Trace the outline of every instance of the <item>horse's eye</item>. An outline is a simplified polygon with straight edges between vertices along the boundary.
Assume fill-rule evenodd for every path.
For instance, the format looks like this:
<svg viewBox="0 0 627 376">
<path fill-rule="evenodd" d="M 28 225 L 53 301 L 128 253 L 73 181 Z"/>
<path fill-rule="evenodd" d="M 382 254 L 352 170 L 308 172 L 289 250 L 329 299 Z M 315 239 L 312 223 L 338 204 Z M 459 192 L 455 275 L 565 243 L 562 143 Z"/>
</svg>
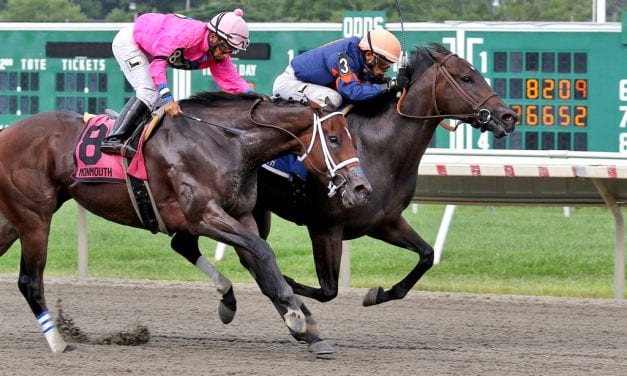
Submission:
<svg viewBox="0 0 627 376">
<path fill-rule="evenodd" d="M 330 142 L 334 144 L 340 143 L 339 142 L 339 138 L 336 136 L 330 136 L 329 139 Z"/>
<path fill-rule="evenodd" d="M 462 79 L 462 81 L 466 83 L 470 83 L 474 81 L 473 80 L 471 76 L 463 76 Z"/>
</svg>

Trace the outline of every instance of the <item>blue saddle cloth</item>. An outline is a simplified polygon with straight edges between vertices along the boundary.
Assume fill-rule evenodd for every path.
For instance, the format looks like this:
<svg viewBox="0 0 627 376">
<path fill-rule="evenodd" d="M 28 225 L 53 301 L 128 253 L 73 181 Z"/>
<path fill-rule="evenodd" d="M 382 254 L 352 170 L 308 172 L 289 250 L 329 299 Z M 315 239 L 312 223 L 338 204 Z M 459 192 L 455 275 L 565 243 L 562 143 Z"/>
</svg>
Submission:
<svg viewBox="0 0 627 376">
<path fill-rule="evenodd" d="M 306 180 L 307 172 L 302 161 L 295 154 L 286 154 L 268 162 L 262 165 L 263 168 L 287 179 L 292 182 L 294 176 L 304 181 Z"/>
</svg>

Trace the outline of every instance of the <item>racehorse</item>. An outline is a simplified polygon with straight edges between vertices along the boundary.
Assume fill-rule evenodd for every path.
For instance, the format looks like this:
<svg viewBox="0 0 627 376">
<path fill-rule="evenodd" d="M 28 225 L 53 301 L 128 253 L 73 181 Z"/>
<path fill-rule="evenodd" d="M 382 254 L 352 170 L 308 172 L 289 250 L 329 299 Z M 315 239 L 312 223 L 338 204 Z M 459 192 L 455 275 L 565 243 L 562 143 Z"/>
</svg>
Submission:
<svg viewBox="0 0 627 376">
<path fill-rule="evenodd" d="M 186 117 L 165 118 L 161 126 L 143 148 L 152 194 L 167 231 L 174 234 L 173 245 L 178 238 L 205 236 L 237 247 L 241 263 L 251 272 L 263 293 L 272 301 L 294 337 L 324 347 L 326 342 L 306 331 L 305 313 L 311 314 L 282 277 L 270 246 L 260 237 L 251 213 L 256 199 L 257 169 L 265 162 L 287 152 L 302 152 L 303 146 L 309 144 L 307 163 L 320 180 L 337 182 L 342 198 L 339 204 L 347 207 L 364 204 L 371 189 L 361 170 L 344 116 L 340 113 L 325 114 L 316 106 L 306 107 L 299 104 L 273 103 L 255 96 L 234 96 L 216 93 L 202 93 L 180 103 Z M 54 353 L 72 350 L 73 346 L 66 343 L 55 327 L 46 305 L 43 278 L 51 220 L 54 213 L 64 202 L 72 198 L 91 212 L 108 220 L 133 227 L 144 228 L 132 205 L 125 184 L 83 183 L 73 179 L 74 162 L 73 158 L 74 146 L 85 125 L 81 115 L 70 112 L 49 112 L 28 117 L 3 130 L 0 136 L 0 257 L 19 238 L 21 245 L 21 257 L 18 286 L 39 322 L 51 349 Z M 98 142 L 106 135 L 104 130 L 99 136 Z"/>
<path fill-rule="evenodd" d="M 491 131 L 498 139 L 514 131 L 518 117 L 493 91 L 482 75 L 469 63 L 439 44 L 433 43 L 417 48 L 408 65 L 409 86 L 399 99 L 394 95 L 359 104 L 347 115 L 350 130 L 359 154 L 362 167 L 374 190 L 365 205 L 347 209 L 325 198 L 324 191 L 313 179 L 307 178 L 304 188 L 298 187 L 305 199 L 297 203 L 293 200 L 292 183 L 263 169 L 258 171 L 258 198 L 253 214 L 262 237 L 267 240 L 270 229 L 271 212 L 297 224 L 306 225 L 312 242 L 315 265 L 320 287 L 316 288 L 300 284 L 290 277 L 284 276 L 296 294 L 312 298 L 322 302 L 330 301 L 337 296 L 339 272 L 342 250 L 342 241 L 368 236 L 417 253 L 420 258 L 409 274 L 387 291 L 380 287 L 370 288 L 362 304 L 368 306 L 402 298 L 433 265 L 433 249 L 402 217 L 403 210 L 408 207 L 414 196 L 418 177 L 418 166 L 437 127 L 443 119 L 457 119 L 483 131 Z M 174 249 L 190 260 L 196 239 L 187 239 L 185 246 L 180 244 Z"/>
<path fill-rule="evenodd" d="M 349 127 L 358 151 L 363 169 L 374 190 L 365 206 L 343 209 L 332 201 L 325 200 L 318 186 L 307 180 L 306 184 L 308 199 L 303 207 L 292 205 L 285 198 L 289 191 L 287 182 L 264 170 L 259 171 L 257 206 L 253 213 L 262 237 L 266 239 L 270 230 L 270 212 L 297 223 L 306 225 L 312 242 L 314 259 L 320 288 L 303 285 L 286 276 L 288 282 L 296 294 L 309 297 L 322 302 L 329 301 L 337 296 L 339 271 L 342 252 L 342 241 L 367 236 L 419 253 L 419 260 L 410 273 L 387 291 L 380 287 L 370 288 L 363 301 L 363 305 L 368 306 L 403 298 L 433 264 L 433 248 L 407 223 L 402 214 L 414 197 L 418 176 L 418 167 L 432 137 L 441 120 L 448 118 L 467 123 L 483 132 L 490 130 L 498 139 L 514 131 L 518 117 L 493 91 L 480 72 L 469 63 L 439 44 L 433 43 L 417 48 L 409 63 L 408 71 L 410 85 L 399 99 L 389 95 L 388 99 L 359 104 L 347 116 Z"/>
</svg>

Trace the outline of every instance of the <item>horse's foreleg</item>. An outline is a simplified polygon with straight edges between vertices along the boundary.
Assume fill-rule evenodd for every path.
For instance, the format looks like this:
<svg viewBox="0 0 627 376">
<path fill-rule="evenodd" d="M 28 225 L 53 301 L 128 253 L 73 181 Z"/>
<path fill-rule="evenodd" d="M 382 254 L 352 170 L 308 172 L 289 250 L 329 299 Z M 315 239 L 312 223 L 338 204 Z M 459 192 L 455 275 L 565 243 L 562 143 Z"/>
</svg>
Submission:
<svg viewBox="0 0 627 376">
<path fill-rule="evenodd" d="M 46 260 L 46 256 L 47 240 L 49 227 L 28 231 L 20 237 L 22 247 L 22 251 L 18 284 L 19 289 L 27 301 L 32 311 L 36 318 L 52 352 L 59 353 L 73 350 L 74 347 L 66 343 L 57 329 L 51 316 L 48 311 L 44 295 L 43 273 Z"/>
<path fill-rule="evenodd" d="M 318 235 L 314 235 L 310 229 L 310 237 L 312 240 L 313 250 L 318 278 L 321 288 L 314 287 L 302 284 L 296 281 L 291 277 L 283 275 L 287 282 L 292 288 L 295 294 L 308 297 L 323 302 L 331 300 L 337 296 L 338 290 L 338 279 L 341 257 L 341 229 L 332 229 Z M 271 212 L 261 207 L 257 206 L 253 211 L 253 215 L 257 224 L 260 236 L 264 239 L 267 239 L 271 228 Z"/>
<path fill-rule="evenodd" d="M 295 294 L 315 299 L 323 302 L 332 299 L 327 297 L 328 295 L 322 289 L 305 285 L 298 282 L 286 275 L 283 276 L 287 282 L 293 289 Z M 268 238 L 271 227 L 271 212 L 262 208 L 256 207 L 253 214 L 258 227 L 260 236 L 265 240 Z M 323 279 L 327 278 L 320 278 Z"/>
<path fill-rule="evenodd" d="M 303 333 L 297 333 L 290 329 L 290 332 L 295 339 L 309 343 L 309 351 L 318 355 L 335 353 L 335 350 L 327 341 L 320 338 L 320 333 L 317 326 L 317 323 L 313 315 L 304 304 L 301 299 L 297 297 L 300 308 L 305 316 L 306 324 L 306 331 Z M 257 209 L 252 212 L 258 227 L 260 235 L 263 239 L 267 239 L 271 226 L 271 212 L 267 210 L 260 210 Z M 301 295 L 310 297 L 312 296 L 318 296 L 319 289 L 299 284 L 289 277 L 284 276 L 289 285 L 293 288 L 295 293 Z"/>
<path fill-rule="evenodd" d="M 230 323 L 234 318 L 236 311 L 236 301 L 232 286 L 232 282 L 226 277 L 207 259 L 202 255 L 198 246 L 198 237 L 187 233 L 179 232 L 174 235 L 171 242 L 171 248 L 184 257 L 191 263 L 195 265 L 212 280 L 217 290 L 222 296 L 218 309 L 220 319 L 225 324 Z"/>
<path fill-rule="evenodd" d="M 248 214 L 242 217 L 238 221 L 233 218 L 218 205 L 214 201 L 210 201 L 207 206 L 202 220 L 198 225 L 198 233 L 235 247 L 241 262 L 249 271 L 256 281 L 260 289 L 277 307 L 288 327 L 298 333 L 305 332 L 305 318 L 296 301 L 295 295 L 281 274 L 273 252 L 268 243 L 258 236 L 257 227 L 252 215 Z"/>
<path fill-rule="evenodd" d="M 318 232 L 310 228 L 309 235 L 312 242 L 312 246 L 315 265 L 320 288 L 308 286 L 297 282 L 291 278 L 285 277 L 288 282 L 296 294 L 308 297 L 322 302 L 326 302 L 335 298 L 338 293 L 338 286 L 339 274 L 342 252 L 342 235 L 340 229 L 333 230 L 325 229 L 325 232 Z"/>
<path fill-rule="evenodd" d="M 301 309 L 305 315 L 307 327 L 305 333 L 295 333 L 294 331 L 290 331 L 293 337 L 299 341 L 303 341 L 309 344 L 309 351 L 317 355 L 330 354 L 336 352 L 327 341 L 320 338 L 320 334 L 317 323 L 312 314 L 299 297 L 298 299 Z"/>
<path fill-rule="evenodd" d="M 298 282 L 286 275 L 284 277 L 287 282 L 293 289 L 295 294 L 315 299 L 323 302 L 332 299 L 327 297 L 328 296 L 322 289 L 305 285 Z M 268 238 L 271 227 L 271 212 L 262 208 L 256 207 L 253 214 L 258 227 L 260 236 L 265 240 Z M 323 278 L 318 278 L 321 279 L 327 279 Z"/>
<path fill-rule="evenodd" d="M 261 207 L 256 206 L 253 211 L 253 217 L 257 225 L 259 235 L 262 239 L 267 240 L 271 229 L 271 211 L 265 209 Z"/>
<path fill-rule="evenodd" d="M 383 303 L 395 299 L 402 299 L 415 285 L 422 276 L 432 267 L 434 258 L 434 252 L 432 247 L 419 236 L 405 220 L 405 219 L 399 216 L 398 220 L 393 222 L 389 222 L 367 235 L 386 242 L 418 253 L 419 257 L 419 261 L 409 274 L 387 291 L 380 287 L 370 289 L 363 301 L 363 306 L 368 306 Z"/>
</svg>

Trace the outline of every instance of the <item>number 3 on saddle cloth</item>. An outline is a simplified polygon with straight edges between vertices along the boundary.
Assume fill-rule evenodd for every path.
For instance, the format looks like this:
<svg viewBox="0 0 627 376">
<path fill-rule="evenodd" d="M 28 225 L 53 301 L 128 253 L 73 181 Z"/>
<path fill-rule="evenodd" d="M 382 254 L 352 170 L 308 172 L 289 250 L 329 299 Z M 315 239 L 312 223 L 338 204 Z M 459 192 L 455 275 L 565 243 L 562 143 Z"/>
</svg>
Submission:
<svg viewBox="0 0 627 376">
<path fill-rule="evenodd" d="M 84 129 L 76 143 L 74 155 L 75 166 L 74 177 L 77 181 L 84 182 L 96 182 L 123 183 L 126 181 L 126 177 L 123 166 L 122 156 L 118 155 L 105 154 L 100 151 L 100 145 L 112 128 L 115 120 L 107 115 L 97 115 L 85 114 L 84 118 L 86 124 Z M 149 127 L 147 127 L 142 133 L 136 153 L 128 166 L 128 174 L 142 180 L 147 180 L 147 175 L 142 151 L 143 147 L 144 135 Z"/>
</svg>

